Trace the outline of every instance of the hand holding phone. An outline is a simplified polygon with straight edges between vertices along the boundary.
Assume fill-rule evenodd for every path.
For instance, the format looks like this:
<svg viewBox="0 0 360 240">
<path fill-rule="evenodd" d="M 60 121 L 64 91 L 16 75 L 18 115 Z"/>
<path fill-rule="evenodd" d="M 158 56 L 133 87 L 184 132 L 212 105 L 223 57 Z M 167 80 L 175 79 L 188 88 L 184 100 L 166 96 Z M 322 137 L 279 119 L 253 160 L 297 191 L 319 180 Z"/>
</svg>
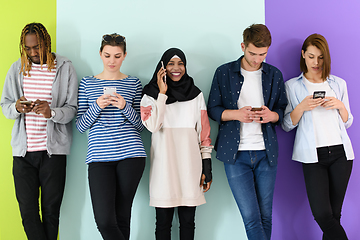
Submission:
<svg viewBox="0 0 360 240">
<path fill-rule="evenodd" d="M 166 85 L 166 75 L 165 75 L 163 80 Z M 163 61 L 161 61 L 162 68 L 165 69 L 164 66 Z"/>
<path fill-rule="evenodd" d="M 256 111 L 262 111 L 263 110 L 262 107 L 253 107 L 252 106 L 251 111 L 255 112 Z M 261 117 L 258 118 L 260 119 L 258 120 L 263 121 L 263 118 Z"/>
<path fill-rule="evenodd" d="M 28 100 L 23 96 L 17 101 L 16 102 L 16 110 L 20 113 L 28 113 L 32 111 L 34 106 L 35 102 Z"/>
</svg>

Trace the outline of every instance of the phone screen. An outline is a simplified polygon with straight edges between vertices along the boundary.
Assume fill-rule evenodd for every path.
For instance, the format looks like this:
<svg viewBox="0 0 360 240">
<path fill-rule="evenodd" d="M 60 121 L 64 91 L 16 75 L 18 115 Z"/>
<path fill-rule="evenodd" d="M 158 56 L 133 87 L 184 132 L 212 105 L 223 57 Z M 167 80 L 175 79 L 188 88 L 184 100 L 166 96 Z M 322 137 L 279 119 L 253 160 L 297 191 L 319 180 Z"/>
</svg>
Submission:
<svg viewBox="0 0 360 240">
<path fill-rule="evenodd" d="M 323 91 L 314 91 L 313 95 L 313 99 L 320 98 L 325 98 L 325 93 L 327 92 Z"/>
</svg>

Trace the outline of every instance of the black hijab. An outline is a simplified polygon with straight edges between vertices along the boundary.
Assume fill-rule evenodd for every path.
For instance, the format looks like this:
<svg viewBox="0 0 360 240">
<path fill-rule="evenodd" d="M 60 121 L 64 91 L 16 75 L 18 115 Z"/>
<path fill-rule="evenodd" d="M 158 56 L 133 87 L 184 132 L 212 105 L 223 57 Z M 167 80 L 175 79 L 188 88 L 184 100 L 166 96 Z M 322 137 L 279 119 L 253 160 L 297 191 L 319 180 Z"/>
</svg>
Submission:
<svg viewBox="0 0 360 240">
<path fill-rule="evenodd" d="M 201 93 L 200 89 L 195 86 L 192 78 L 187 74 L 186 65 L 186 60 L 185 55 L 180 49 L 174 48 L 170 48 L 162 55 L 161 59 L 158 63 L 152 78 L 149 83 L 145 86 L 143 90 L 143 94 L 149 95 L 155 99 L 157 99 L 159 92 L 159 88 L 157 82 L 157 74 L 162 66 L 160 61 L 163 61 L 165 69 L 170 60 L 176 55 L 183 61 L 185 68 L 185 73 L 179 81 L 173 81 L 170 77 L 166 76 L 168 88 L 166 94 L 168 97 L 166 104 L 170 104 L 179 101 L 179 102 L 191 100 L 197 97 Z"/>
</svg>

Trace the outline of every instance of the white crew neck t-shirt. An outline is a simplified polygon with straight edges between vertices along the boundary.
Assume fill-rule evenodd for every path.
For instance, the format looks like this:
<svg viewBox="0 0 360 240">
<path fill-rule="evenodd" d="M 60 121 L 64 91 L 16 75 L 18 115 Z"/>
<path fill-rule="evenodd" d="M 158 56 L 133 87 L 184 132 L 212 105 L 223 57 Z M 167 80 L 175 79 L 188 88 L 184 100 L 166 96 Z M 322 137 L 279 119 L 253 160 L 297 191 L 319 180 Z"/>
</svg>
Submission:
<svg viewBox="0 0 360 240">
<path fill-rule="evenodd" d="M 244 82 L 242 86 L 238 101 L 238 107 L 239 109 L 245 106 L 257 107 L 261 107 L 264 103 L 263 93 L 262 88 L 262 68 L 256 71 L 247 71 L 241 67 L 241 73 L 244 78 Z M 261 126 L 261 124 L 256 122 L 246 123 L 240 122 L 240 142 L 238 150 L 264 150 L 265 146 Z"/>
<path fill-rule="evenodd" d="M 315 137 L 316 143 L 316 147 L 320 147 L 337 145 L 342 144 L 339 121 L 338 114 L 339 116 L 338 110 L 336 109 L 327 110 L 325 107 L 319 106 L 311 110 L 311 111 L 314 128 Z M 304 83 L 310 95 L 313 95 L 314 91 L 325 91 L 325 97 L 336 97 L 335 92 L 330 88 L 329 83 L 325 81 L 321 83 L 313 83 L 308 80 L 304 76 Z"/>
</svg>

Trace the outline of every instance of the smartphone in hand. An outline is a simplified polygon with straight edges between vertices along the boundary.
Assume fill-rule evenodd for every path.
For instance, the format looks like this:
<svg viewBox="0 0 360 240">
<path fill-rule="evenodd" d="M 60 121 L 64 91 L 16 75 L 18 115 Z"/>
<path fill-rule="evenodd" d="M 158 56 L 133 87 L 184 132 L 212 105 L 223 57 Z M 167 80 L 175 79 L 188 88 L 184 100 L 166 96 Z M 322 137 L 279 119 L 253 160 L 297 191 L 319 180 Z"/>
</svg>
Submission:
<svg viewBox="0 0 360 240">
<path fill-rule="evenodd" d="M 321 98 L 325 98 L 326 91 L 325 93 L 325 91 L 314 91 L 313 95 L 313 99 Z"/>
<path fill-rule="evenodd" d="M 116 94 L 116 87 L 104 87 L 103 90 L 104 90 L 104 94 L 108 94 L 112 96 L 116 96 L 114 95 L 114 91 Z"/>
<path fill-rule="evenodd" d="M 163 80 L 166 85 L 166 75 L 165 75 Z M 161 61 L 162 68 L 165 69 L 164 66 L 163 61 Z"/>
<path fill-rule="evenodd" d="M 252 107 L 251 111 L 262 111 L 262 108 L 260 107 Z"/>
<path fill-rule="evenodd" d="M 32 101 L 20 101 L 21 104 L 30 105 L 32 104 Z"/>
</svg>

